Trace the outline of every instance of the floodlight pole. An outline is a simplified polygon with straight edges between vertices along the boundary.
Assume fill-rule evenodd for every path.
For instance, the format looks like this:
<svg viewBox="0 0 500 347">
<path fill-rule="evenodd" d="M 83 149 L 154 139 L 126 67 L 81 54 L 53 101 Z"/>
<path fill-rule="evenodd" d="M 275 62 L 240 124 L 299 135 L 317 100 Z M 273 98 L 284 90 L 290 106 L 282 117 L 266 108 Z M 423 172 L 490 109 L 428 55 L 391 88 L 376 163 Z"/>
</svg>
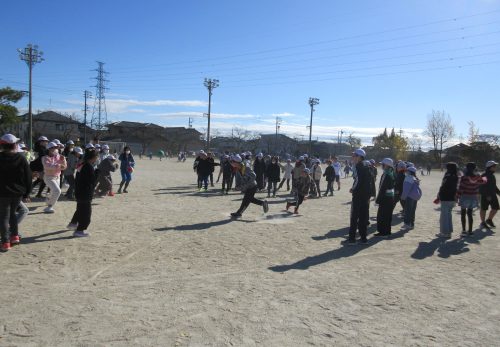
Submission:
<svg viewBox="0 0 500 347">
<path fill-rule="evenodd" d="M 211 102 L 212 90 L 218 87 L 219 85 L 219 80 L 215 79 L 213 79 L 205 78 L 204 82 L 204 86 L 208 89 L 209 95 L 208 106 L 208 110 L 207 119 L 208 117 L 207 131 L 206 150 L 209 151 L 210 149 L 210 127 L 211 107 Z"/>
<path fill-rule="evenodd" d="M 311 112 L 310 116 L 309 135 L 309 155 L 313 154 L 312 153 L 312 123 L 314 108 L 315 105 L 319 104 L 319 99 L 317 98 L 310 97 L 308 101 L 309 106 L 310 104 Z"/>
</svg>

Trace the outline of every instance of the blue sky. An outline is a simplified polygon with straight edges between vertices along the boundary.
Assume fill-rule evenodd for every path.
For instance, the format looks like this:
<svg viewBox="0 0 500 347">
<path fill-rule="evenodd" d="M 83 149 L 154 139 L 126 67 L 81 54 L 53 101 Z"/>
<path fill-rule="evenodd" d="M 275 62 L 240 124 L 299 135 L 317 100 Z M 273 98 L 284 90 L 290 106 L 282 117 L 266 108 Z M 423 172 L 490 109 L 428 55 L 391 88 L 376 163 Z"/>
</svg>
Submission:
<svg viewBox="0 0 500 347">
<path fill-rule="evenodd" d="M 15 50 L 29 43 L 38 44 L 44 52 L 45 61 L 34 68 L 34 110 L 52 109 L 82 115 L 84 89 L 94 92 L 96 60 L 105 62 L 109 81 L 107 96 L 108 121 L 125 120 L 152 122 L 166 126 L 187 126 L 189 116 L 194 117 L 193 126 L 204 132 L 206 125 L 207 91 L 203 86 L 204 77 L 219 78 L 220 86 L 213 91 L 212 132 L 224 134 L 236 126 L 263 133 L 274 133 L 276 116 L 282 119 L 280 132 L 296 137 L 308 136 L 309 110 L 308 97 L 320 98 L 313 120 L 313 138 L 333 139 L 341 129 L 367 140 L 386 127 L 402 128 L 407 136 L 421 132 L 432 109 L 445 110 L 451 115 L 458 134 L 467 135 L 467 121 L 473 120 L 483 133 L 500 133 L 499 117 L 500 103 L 500 0 L 429 0 L 301 1 L 297 0 L 209 1 L 42 1 L 27 0 L 22 2 L 7 2 L 2 5 L 3 19 L 0 26 L 5 34 L 0 49 L 0 85 L 27 90 L 27 69 Z M 24 110 L 28 102 L 24 99 L 19 105 Z"/>
</svg>

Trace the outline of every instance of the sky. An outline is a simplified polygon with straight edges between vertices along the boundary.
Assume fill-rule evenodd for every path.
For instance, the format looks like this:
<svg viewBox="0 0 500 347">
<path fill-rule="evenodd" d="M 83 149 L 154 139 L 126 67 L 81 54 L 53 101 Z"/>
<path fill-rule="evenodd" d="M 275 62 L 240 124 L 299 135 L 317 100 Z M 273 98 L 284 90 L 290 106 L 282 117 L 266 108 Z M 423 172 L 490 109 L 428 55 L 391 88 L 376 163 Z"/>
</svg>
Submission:
<svg viewBox="0 0 500 347">
<path fill-rule="evenodd" d="M 28 69 L 16 51 L 30 43 L 37 44 L 44 53 L 44 61 L 33 68 L 33 110 L 52 110 L 82 116 L 84 89 L 95 95 L 97 61 L 104 61 L 108 88 L 105 94 L 108 122 L 123 120 L 155 123 L 164 126 L 188 126 L 189 118 L 193 118 L 193 126 L 204 133 L 207 125 L 208 92 L 203 84 L 204 78 L 214 78 L 220 81 L 212 96 L 211 134 L 228 135 L 235 126 L 259 133 L 275 133 L 277 116 L 280 120 L 279 132 L 295 138 L 308 138 L 310 115 L 309 97 L 320 99 L 314 111 L 312 138 L 335 142 L 340 131 L 362 138 L 365 145 L 385 128 L 394 128 L 406 136 L 421 135 L 432 110 L 443 110 L 450 115 L 455 126 L 458 140 L 467 137 L 468 121 L 473 121 L 481 133 L 500 134 L 499 114 L 500 110 L 500 0 L 341 0 L 165 1 L 98 1 L 28 0 L 3 2 L 1 32 L 5 33 L 0 44 L 0 87 L 9 86 L 22 90 L 28 90 Z M 24 112 L 28 102 L 26 97 L 17 106 Z"/>
</svg>

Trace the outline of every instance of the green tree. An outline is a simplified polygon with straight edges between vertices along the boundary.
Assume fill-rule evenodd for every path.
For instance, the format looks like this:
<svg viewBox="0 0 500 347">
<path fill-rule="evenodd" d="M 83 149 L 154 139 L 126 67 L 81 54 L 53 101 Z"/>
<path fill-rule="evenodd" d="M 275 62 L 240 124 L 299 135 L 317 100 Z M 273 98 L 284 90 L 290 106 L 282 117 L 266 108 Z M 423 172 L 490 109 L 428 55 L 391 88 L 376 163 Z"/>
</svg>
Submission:
<svg viewBox="0 0 500 347">
<path fill-rule="evenodd" d="M 11 104 L 17 103 L 24 95 L 23 91 L 18 91 L 13 89 L 9 87 L 0 88 L 0 130 L 4 133 L 4 129 L 18 122 L 19 122 L 18 109 Z"/>
<path fill-rule="evenodd" d="M 393 127 L 389 136 L 386 129 L 380 134 L 372 139 L 372 142 L 374 146 L 374 155 L 381 157 L 385 156 L 397 159 L 406 159 L 408 148 L 408 142 L 406 138 L 398 134 L 397 135 Z"/>
<path fill-rule="evenodd" d="M 346 142 L 346 143 L 350 145 L 351 151 L 358 148 L 361 148 L 362 143 L 360 138 L 353 136 L 353 133 L 352 133 L 347 137 Z"/>
</svg>

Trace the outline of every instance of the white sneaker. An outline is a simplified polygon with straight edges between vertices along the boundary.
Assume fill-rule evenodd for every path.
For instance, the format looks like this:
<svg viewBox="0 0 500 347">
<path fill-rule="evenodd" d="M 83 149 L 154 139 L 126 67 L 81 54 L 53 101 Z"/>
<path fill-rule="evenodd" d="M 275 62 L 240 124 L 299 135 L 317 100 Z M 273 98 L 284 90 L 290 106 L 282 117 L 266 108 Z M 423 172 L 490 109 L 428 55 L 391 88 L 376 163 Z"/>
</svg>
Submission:
<svg viewBox="0 0 500 347">
<path fill-rule="evenodd" d="M 55 213 L 55 210 L 50 206 L 49 206 L 44 209 L 44 213 L 50 214 Z"/>
<path fill-rule="evenodd" d="M 74 237 L 88 237 L 91 235 L 87 232 L 83 231 L 75 231 L 73 234 Z"/>
<path fill-rule="evenodd" d="M 72 230 L 76 230 L 77 226 L 77 223 L 74 224 L 70 223 L 67 225 L 67 229 Z"/>
</svg>

